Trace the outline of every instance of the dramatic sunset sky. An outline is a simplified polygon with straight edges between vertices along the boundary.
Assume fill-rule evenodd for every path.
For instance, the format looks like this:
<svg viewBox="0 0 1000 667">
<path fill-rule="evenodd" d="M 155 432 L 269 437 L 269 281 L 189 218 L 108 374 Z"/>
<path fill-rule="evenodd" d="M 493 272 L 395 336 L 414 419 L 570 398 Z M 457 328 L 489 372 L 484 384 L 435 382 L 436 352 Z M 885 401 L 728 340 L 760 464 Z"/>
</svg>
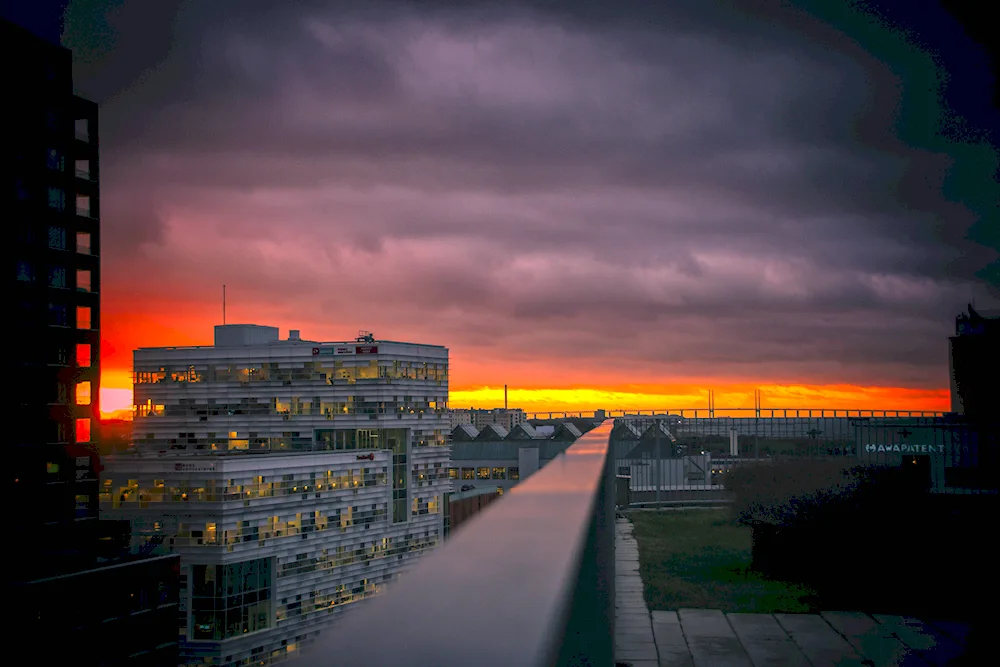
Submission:
<svg viewBox="0 0 1000 667">
<path fill-rule="evenodd" d="M 851 7 L 859 3 L 691 2 L 473 2 L 296 1 L 124 2 L 78 0 L 69 6 L 63 44 L 75 50 L 77 90 L 101 104 L 104 410 L 129 405 L 131 351 L 138 346 L 210 344 L 227 284 L 229 321 L 300 329 L 307 339 L 344 340 L 367 328 L 381 338 L 447 345 L 451 351 L 451 406 L 495 407 L 509 384 L 511 404 L 533 409 L 703 408 L 707 389 L 716 389 L 716 406 L 753 406 L 752 389 L 762 388 L 764 406 L 948 409 L 947 337 L 967 302 L 988 309 L 998 304 L 997 152 L 982 130 L 995 121 L 986 57 L 942 9 L 904 30 Z"/>
</svg>

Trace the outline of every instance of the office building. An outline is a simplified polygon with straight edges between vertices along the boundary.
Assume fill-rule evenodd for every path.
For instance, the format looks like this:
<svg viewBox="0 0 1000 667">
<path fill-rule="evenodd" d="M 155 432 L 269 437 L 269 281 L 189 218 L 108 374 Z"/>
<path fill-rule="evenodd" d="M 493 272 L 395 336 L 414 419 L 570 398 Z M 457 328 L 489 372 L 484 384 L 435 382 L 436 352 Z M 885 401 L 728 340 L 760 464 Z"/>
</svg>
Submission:
<svg viewBox="0 0 1000 667">
<path fill-rule="evenodd" d="M 162 623 L 164 616 L 176 615 L 177 557 L 153 559 L 128 554 L 128 523 L 98 521 L 98 432 L 100 372 L 100 254 L 98 136 L 97 105 L 74 94 L 71 52 L 8 21 L 0 21 L 7 129 L 2 155 L 6 186 L 1 205 L 11 230 L 12 247 L 6 294 L 13 300 L 10 325 L 17 348 L 12 357 L 15 417 L 9 433 L 6 496 L 19 504 L 9 517 L 13 527 L 4 575 L 10 587 L 13 641 L 5 654 L 14 662 L 37 662 L 56 644 L 77 665 L 176 665 L 178 652 L 175 622 Z"/>
<path fill-rule="evenodd" d="M 519 425 L 527 423 L 526 413 L 521 408 L 506 408 L 480 409 L 470 408 L 468 409 L 449 409 L 449 427 L 452 431 L 458 424 L 471 424 L 477 431 L 481 431 L 491 424 L 499 426 L 509 432 Z"/>
<path fill-rule="evenodd" d="M 351 605 L 377 593 L 416 557 L 442 540 L 444 506 L 450 489 L 446 405 L 448 393 L 448 351 L 445 347 L 376 340 L 364 331 L 354 342 L 324 343 L 302 340 L 297 330 L 281 341 L 276 328 L 251 325 L 216 326 L 214 346 L 141 349 L 134 354 L 135 386 L 134 453 L 109 457 L 102 480 L 101 515 L 131 521 L 134 548 L 181 554 L 181 648 L 183 664 L 267 664 L 293 655 Z"/>
</svg>

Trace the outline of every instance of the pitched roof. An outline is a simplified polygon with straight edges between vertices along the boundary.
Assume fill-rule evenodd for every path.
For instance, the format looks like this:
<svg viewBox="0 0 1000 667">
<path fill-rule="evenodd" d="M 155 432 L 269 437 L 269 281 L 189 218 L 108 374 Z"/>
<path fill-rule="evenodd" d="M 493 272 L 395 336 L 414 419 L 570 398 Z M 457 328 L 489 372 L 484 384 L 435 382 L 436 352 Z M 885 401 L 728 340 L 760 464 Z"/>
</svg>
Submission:
<svg viewBox="0 0 1000 667">
<path fill-rule="evenodd" d="M 463 465 L 458 463 L 468 461 L 496 462 L 506 461 L 511 465 L 515 465 L 519 457 L 519 450 L 523 448 L 534 448 L 539 450 L 539 462 L 549 461 L 564 451 L 570 445 L 565 441 L 533 440 L 507 440 L 503 441 L 488 441 L 462 442 L 452 447 L 451 458 L 453 465 Z"/>
<path fill-rule="evenodd" d="M 516 439 L 533 439 L 539 437 L 534 427 L 529 423 L 525 422 L 516 425 L 512 428 L 506 437 L 507 440 Z"/>
<path fill-rule="evenodd" d="M 502 440 L 507 437 L 508 432 L 503 426 L 493 423 L 485 425 L 476 438 L 476 440 Z"/>
<path fill-rule="evenodd" d="M 616 420 L 611 436 L 611 440 L 638 440 L 642 435 L 638 428 L 631 422 L 623 420 Z"/>
<path fill-rule="evenodd" d="M 562 422 L 556 429 L 553 438 L 564 438 L 568 436 L 574 439 L 579 438 L 583 433 L 571 422 L 566 422 Z"/>
<path fill-rule="evenodd" d="M 451 436 L 453 441 L 469 441 L 474 440 L 478 437 L 479 431 L 471 424 L 463 423 L 455 426 L 455 427 L 452 431 Z"/>
</svg>

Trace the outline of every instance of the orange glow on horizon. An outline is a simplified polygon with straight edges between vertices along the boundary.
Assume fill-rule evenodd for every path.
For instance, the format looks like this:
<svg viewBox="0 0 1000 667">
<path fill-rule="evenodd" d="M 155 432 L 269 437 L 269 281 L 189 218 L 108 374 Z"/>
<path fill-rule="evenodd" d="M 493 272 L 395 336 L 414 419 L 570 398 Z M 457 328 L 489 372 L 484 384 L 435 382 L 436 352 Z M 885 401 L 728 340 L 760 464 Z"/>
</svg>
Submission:
<svg viewBox="0 0 1000 667">
<path fill-rule="evenodd" d="M 921 389 L 843 385 L 774 384 L 758 386 L 713 380 L 704 384 L 622 386 L 618 387 L 518 388 L 508 390 L 508 404 L 531 412 L 560 412 L 591 411 L 595 409 L 618 410 L 659 410 L 708 409 L 708 386 L 714 388 L 716 413 L 729 409 L 754 408 L 753 389 L 761 390 L 761 408 L 945 411 L 950 410 L 950 392 L 946 389 Z M 131 413 L 132 401 L 131 372 L 109 369 L 102 374 L 101 413 L 104 418 L 121 417 Z M 450 391 L 449 406 L 453 408 L 494 408 L 503 406 L 504 387 L 458 387 Z"/>
</svg>

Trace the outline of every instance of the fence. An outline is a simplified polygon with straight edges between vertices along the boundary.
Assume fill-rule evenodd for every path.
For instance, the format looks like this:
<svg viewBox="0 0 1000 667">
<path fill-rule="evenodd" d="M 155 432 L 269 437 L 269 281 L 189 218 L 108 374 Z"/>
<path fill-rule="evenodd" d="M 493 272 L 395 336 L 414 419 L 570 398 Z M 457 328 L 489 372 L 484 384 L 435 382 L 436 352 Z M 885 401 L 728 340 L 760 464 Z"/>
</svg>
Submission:
<svg viewBox="0 0 1000 667">
<path fill-rule="evenodd" d="M 953 414 L 905 417 L 738 417 L 696 418 L 636 416 L 616 419 L 610 442 L 618 475 L 628 477 L 634 504 L 696 499 L 726 499 L 724 476 L 736 466 L 758 465 L 777 460 L 842 459 L 846 465 L 915 466 L 926 479 L 931 493 L 971 494 L 997 493 L 997 424 L 969 424 Z"/>
</svg>

